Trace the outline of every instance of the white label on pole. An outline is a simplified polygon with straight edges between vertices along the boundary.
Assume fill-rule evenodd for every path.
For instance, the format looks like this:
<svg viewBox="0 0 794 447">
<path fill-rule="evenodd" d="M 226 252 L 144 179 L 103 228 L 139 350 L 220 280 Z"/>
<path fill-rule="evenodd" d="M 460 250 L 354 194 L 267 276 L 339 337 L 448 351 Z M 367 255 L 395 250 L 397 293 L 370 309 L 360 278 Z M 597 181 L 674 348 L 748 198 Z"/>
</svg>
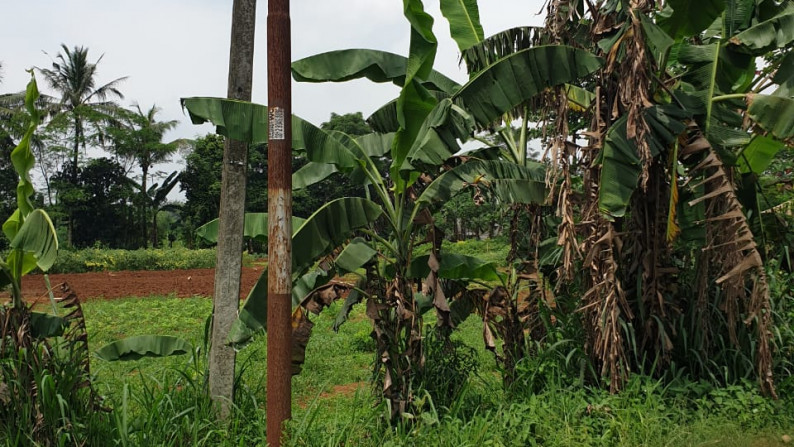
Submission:
<svg viewBox="0 0 794 447">
<path fill-rule="evenodd" d="M 269 107 L 268 113 L 269 117 L 268 122 L 269 140 L 285 140 L 285 133 L 284 129 L 285 125 L 284 118 L 284 109 L 279 107 Z"/>
</svg>

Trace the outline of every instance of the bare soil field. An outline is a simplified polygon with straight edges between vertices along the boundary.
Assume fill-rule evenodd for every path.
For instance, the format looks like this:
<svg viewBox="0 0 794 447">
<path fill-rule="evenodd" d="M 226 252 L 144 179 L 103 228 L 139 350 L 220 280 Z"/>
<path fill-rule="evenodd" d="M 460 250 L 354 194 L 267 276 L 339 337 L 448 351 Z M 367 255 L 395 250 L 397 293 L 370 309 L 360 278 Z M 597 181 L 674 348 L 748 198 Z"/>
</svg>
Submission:
<svg viewBox="0 0 794 447">
<path fill-rule="evenodd" d="M 49 278 L 54 291 L 59 291 L 62 283 L 66 282 L 82 301 L 93 299 L 113 299 L 133 296 L 144 297 L 152 295 L 174 295 L 178 297 L 213 296 L 215 269 L 193 269 L 188 270 L 154 271 L 130 271 L 63 274 L 52 274 Z M 46 286 L 42 275 L 28 275 L 23 278 L 23 294 L 27 300 L 46 299 Z M 241 290 L 240 299 L 245 298 L 264 270 L 260 267 L 244 267 L 242 273 Z"/>
</svg>

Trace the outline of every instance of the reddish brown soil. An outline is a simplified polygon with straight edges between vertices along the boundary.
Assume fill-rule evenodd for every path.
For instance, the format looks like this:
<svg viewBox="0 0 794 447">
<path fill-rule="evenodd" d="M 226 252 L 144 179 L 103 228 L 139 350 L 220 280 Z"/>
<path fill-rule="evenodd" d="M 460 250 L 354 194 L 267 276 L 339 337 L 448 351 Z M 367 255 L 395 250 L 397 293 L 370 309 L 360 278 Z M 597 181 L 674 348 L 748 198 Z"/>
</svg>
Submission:
<svg viewBox="0 0 794 447">
<path fill-rule="evenodd" d="M 58 291 L 61 283 L 66 282 L 82 301 L 90 299 L 112 299 L 131 296 L 144 297 L 152 295 L 174 295 L 178 297 L 204 296 L 209 297 L 214 294 L 214 269 L 194 269 L 190 270 L 154 271 L 130 271 L 70 274 L 50 274 L 50 282 L 54 290 Z M 23 293 L 27 299 L 46 298 L 46 288 L 42 275 L 28 275 L 23 278 Z M 240 298 L 245 298 L 264 270 L 260 267 L 243 268 Z"/>
<path fill-rule="evenodd" d="M 333 386 L 330 392 L 322 392 L 317 398 L 319 401 L 337 396 L 352 396 L 360 389 L 365 388 L 370 385 L 366 382 L 356 382 L 345 384 Z M 308 399 L 305 399 L 298 402 L 298 404 L 301 408 L 306 409 L 312 401 Z"/>
</svg>

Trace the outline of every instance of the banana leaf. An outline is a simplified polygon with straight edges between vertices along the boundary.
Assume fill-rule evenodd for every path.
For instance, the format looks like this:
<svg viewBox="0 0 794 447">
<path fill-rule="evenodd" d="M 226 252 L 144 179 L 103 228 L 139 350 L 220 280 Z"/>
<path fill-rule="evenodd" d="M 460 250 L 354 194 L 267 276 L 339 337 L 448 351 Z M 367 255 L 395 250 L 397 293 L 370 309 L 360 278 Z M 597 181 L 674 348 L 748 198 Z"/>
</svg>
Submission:
<svg viewBox="0 0 794 447">
<path fill-rule="evenodd" d="M 70 324 L 62 317 L 48 313 L 36 312 L 31 312 L 30 317 L 30 324 L 31 332 L 33 336 L 40 339 L 59 336 L 62 335 L 65 330 Z"/>
<path fill-rule="evenodd" d="M 545 170 L 541 164 L 533 164 L 527 167 L 504 161 L 477 160 L 464 163 L 438 176 L 422 193 L 417 200 L 420 208 L 447 202 L 456 194 L 466 187 L 477 188 L 482 188 L 491 192 L 498 198 L 506 203 L 530 203 L 543 204 L 546 199 Z"/>
<path fill-rule="evenodd" d="M 342 272 L 354 272 L 372 259 L 378 253 L 362 238 L 356 238 L 347 244 L 343 250 L 334 261 L 337 268 Z"/>
<path fill-rule="evenodd" d="M 609 219 L 625 216 L 632 195 L 637 187 L 641 168 L 640 161 L 635 143 L 626 137 L 627 116 L 623 116 L 613 123 L 607 133 L 600 159 L 601 167 L 599 194 L 599 210 Z M 685 128 L 682 120 L 689 115 L 687 111 L 671 105 L 665 106 L 654 106 L 645 110 L 644 114 L 651 131 L 647 136 L 652 156 L 656 156 L 668 147 Z"/>
<path fill-rule="evenodd" d="M 767 20 L 757 24 L 731 37 L 730 42 L 735 50 L 759 56 L 774 50 L 784 48 L 794 41 L 794 11 L 777 15 Z"/>
<path fill-rule="evenodd" d="M 668 34 L 674 38 L 694 36 L 707 29 L 721 15 L 725 8 L 725 0 L 702 0 L 698 1 L 684 0 L 669 0 L 666 5 L 671 7 L 672 11 L 665 10 L 663 15 L 659 17 L 658 23 Z"/>
<path fill-rule="evenodd" d="M 192 352 L 193 349 L 190 343 L 177 337 L 160 335 L 145 335 L 130 337 L 115 341 L 104 346 L 96 352 L 97 357 L 105 361 L 136 360 L 145 357 L 163 357 L 175 355 L 180 355 Z"/>
<path fill-rule="evenodd" d="M 244 223 L 244 237 L 254 239 L 266 243 L 268 235 L 268 217 L 267 213 L 246 213 Z M 219 224 L 219 219 L 215 219 L 195 229 L 197 236 L 210 243 L 217 243 Z M 305 221 L 305 219 L 293 216 L 291 220 L 293 231 L 297 230 Z"/>
<path fill-rule="evenodd" d="M 480 22 L 478 6 L 476 0 L 440 0 L 440 8 L 442 13 L 449 23 L 450 29 L 450 34 L 457 44 L 461 52 L 470 47 L 482 41 L 484 37 L 483 29 Z"/>
<path fill-rule="evenodd" d="M 406 159 L 400 170 L 409 170 L 413 168 L 412 164 L 417 162 L 437 167 L 462 149 L 457 141 L 466 141 L 474 131 L 474 120 L 465 110 L 455 104 L 449 99 L 444 99 L 437 104 L 424 121 L 407 155 Z"/>
<path fill-rule="evenodd" d="M 453 98 L 461 100 L 465 109 L 471 114 L 479 125 L 484 127 L 501 118 L 506 113 L 549 87 L 568 83 L 593 73 L 602 66 L 602 59 L 586 51 L 565 46 L 539 46 L 511 54 L 482 70 L 458 91 Z"/>
<path fill-rule="evenodd" d="M 8 257 L 7 262 L 12 272 L 17 271 L 14 266 L 21 262 L 21 271 L 23 275 L 31 271 L 38 266 L 41 270 L 46 272 L 54 263 L 57 257 L 58 245 L 57 235 L 52 222 L 46 212 L 40 209 L 35 209 L 28 215 L 12 240 L 10 246 L 12 250 Z"/>
<path fill-rule="evenodd" d="M 216 126 L 216 133 L 232 139 L 253 144 L 264 143 L 268 142 L 268 106 L 224 98 L 202 97 L 181 98 L 182 107 L 188 110 L 189 115 L 193 124 L 201 124 L 209 122 Z M 298 117 L 293 116 L 293 129 L 299 121 Z"/>
<path fill-rule="evenodd" d="M 773 82 L 779 86 L 772 95 L 790 98 L 794 96 L 794 51 L 784 56 L 773 78 Z"/>
<path fill-rule="evenodd" d="M 771 163 L 777 153 L 786 146 L 785 144 L 772 138 L 761 135 L 756 135 L 746 147 L 745 147 L 737 158 L 737 163 L 741 173 L 754 173 L 759 174 L 764 172 Z"/>
<path fill-rule="evenodd" d="M 440 258 L 438 277 L 446 279 L 459 280 L 503 281 L 506 277 L 497 271 L 495 263 L 484 261 L 482 259 L 472 256 L 450 253 L 444 253 Z M 422 255 L 412 259 L 407 275 L 411 278 L 418 279 L 424 279 L 430 274 L 430 268 L 428 264 L 429 255 Z"/>
<path fill-rule="evenodd" d="M 754 95 L 750 97 L 750 104 L 748 110 L 748 115 L 761 126 L 775 137 L 781 140 L 785 140 L 794 137 L 794 99 L 779 96 L 765 95 Z"/>
<path fill-rule="evenodd" d="M 365 78 L 378 83 L 390 82 L 398 86 L 404 86 L 408 59 L 403 56 L 384 51 L 368 49 L 349 49 L 328 52 L 310 56 L 291 63 L 292 73 L 294 79 L 300 82 L 342 82 L 355 79 Z M 430 71 L 426 78 L 422 80 L 422 85 L 431 90 L 436 90 L 452 94 L 460 87 L 458 83 L 436 71 Z"/>
<path fill-rule="evenodd" d="M 369 225 L 377 219 L 382 213 L 380 206 L 371 201 L 361 198 L 341 198 L 328 203 L 311 215 L 294 233 L 292 239 L 292 260 L 293 284 L 304 276 L 317 259 L 328 254 L 346 241 L 355 230 Z M 233 344 L 243 343 L 252 337 L 255 333 L 266 329 L 267 319 L 267 270 L 265 270 L 248 295 L 245 303 L 231 329 L 228 341 Z M 293 296 L 293 307 L 299 304 L 300 300 Z"/>
<path fill-rule="evenodd" d="M 227 137 L 252 144 L 266 143 L 268 139 L 268 106 L 223 98 L 201 97 L 182 98 L 181 103 L 188 111 L 194 125 L 209 122 L 216 126 L 216 133 Z M 306 151 L 308 160 L 325 163 L 331 161 L 341 166 L 351 167 L 355 166 L 355 157 L 345 151 L 344 146 L 326 132 L 297 116 L 292 115 L 292 149 L 298 151 Z"/>
<path fill-rule="evenodd" d="M 300 168 L 292 174 L 292 184 L 293 190 L 300 190 L 317 183 L 325 179 L 331 175 L 339 171 L 337 167 L 332 164 L 309 162 Z"/>
<path fill-rule="evenodd" d="M 382 106 L 369 116 L 366 121 L 375 132 L 382 133 L 396 132 L 399 128 L 400 124 L 397 115 L 397 97 Z M 450 94 L 429 89 L 429 93 L 436 98 L 439 102 L 451 96 Z"/>
</svg>

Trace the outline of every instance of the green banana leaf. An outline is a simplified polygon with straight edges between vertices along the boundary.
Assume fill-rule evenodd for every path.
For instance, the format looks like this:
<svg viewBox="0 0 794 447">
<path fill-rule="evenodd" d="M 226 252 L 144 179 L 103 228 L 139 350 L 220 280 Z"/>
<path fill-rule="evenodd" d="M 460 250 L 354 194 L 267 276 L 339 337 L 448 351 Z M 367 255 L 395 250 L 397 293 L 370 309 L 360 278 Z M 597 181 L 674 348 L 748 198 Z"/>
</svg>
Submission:
<svg viewBox="0 0 794 447">
<path fill-rule="evenodd" d="M 244 224 L 244 237 L 254 239 L 263 242 L 267 242 L 268 232 L 268 217 L 267 213 L 245 213 Z M 215 219 L 195 229 L 197 236 L 210 243 L 217 243 L 219 224 L 219 219 Z M 293 231 L 300 227 L 305 221 L 305 219 L 293 216 L 291 220 Z"/>
<path fill-rule="evenodd" d="M 397 99 L 395 98 L 379 108 L 369 116 L 366 120 L 367 123 L 374 131 L 382 133 L 389 132 L 396 132 L 399 128 L 399 124 L 397 116 L 397 109 L 396 107 Z"/>
<path fill-rule="evenodd" d="M 342 82 L 355 79 L 365 78 L 377 83 L 391 82 L 398 86 L 403 86 L 405 82 L 406 70 L 408 59 L 403 56 L 384 51 L 368 49 L 348 49 L 328 52 L 310 56 L 293 62 L 291 66 L 293 78 L 300 82 Z M 428 89 L 441 91 L 451 94 L 460 87 L 458 83 L 438 72 L 432 70 L 422 82 Z"/>
<path fill-rule="evenodd" d="M 757 24 L 729 38 L 733 48 L 739 51 L 749 53 L 753 55 L 759 56 L 774 50 L 783 48 L 790 44 L 794 39 L 794 12 L 789 12 L 777 15 L 767 20 Z"/>
<path fill-rule="evenodd" d="M 423 122 L 400 170 L 409 170 L 413 168 L 412 163 L 418 162 L 437 167 L 462 149 L 457 141 L 466 141 L 473 134 L 475 127 L 473 118 L 463 109 L 455 104 L 449 99 L 444 99 L 437 104 Z"/>
<path fill-rule="evenodd" d="M 182 107 L 188 110 L 191 120 L 193 124 L 201 124 L 209 122 L 216 126 L 216 133 L 232 139 L 254 144 L 266 143 L 268 139 L 268 110 L 267 106 L 241 101 L 223 98 L 203 97 L 181 98 Z M 293 127 L 295 126 L 297 117 L 293 117 Z"/>
<path fill-rule="evenodd" d="M 316 160 L 321 159 L 326 161 L 311 161 L 295 172 L 292 177 L 293 183 L 293 189 L 298 190 L 319 182 L 336 172 L 344 172 L 350 177 L 366 183 L 367 181 L 361 170 L 361 158 L 366 157 L 380 158 L 389 153 L 394 137 L 393 133 L 382 134 L 378 133 L 372 133 L 357 137 L 353 137 L 338 131 L 329 131 L 327 136 L 337 142 L 331 147 L 327 146 L 319 147 L 318 151 L 324 151 L 324 158 L 314 156 L 312 151 L 307 151 L 308 158 Z M 341 155 L 338 159 L 334 160 L 335 152 Z M 355 160 L 354 167 L 350 166 L 350 160 Z"/>
<path fill-rule="evenodd" d="M 533 47 L 549 43 L 546 30 L 542 27 L 521 26 L 504 30 L 483 39 L 479 42 L 461 51 L 461 60 L 466 64 L 470 77 L 488 66 L 510 54 Z"/>
<path fill-rule="evenodd" d="M 10 246 L 12 250 L 7 260 L 9 267 L 13 273 L 18 262 L 22 262 L 21 271 L 23 275 L 31 271 L 38 266 L 41 270 L 46 272 L 54 263 L 57 257 L 58 245 L 57 235 L 51 220 L 45 211 L 40 209 L 34 209 L 27 217 L 11 242 Z"/>
<path fill-rule="evenodd" d="M 293 190 L 300 190 L 317 183 L 325 179 L 331 175 L 339 171 L 336 166 L 332 164 L 310 162 L 300 168 L 292 174 L 292 184 Z"/>
<path fill-rule="evenodd" d="M 361 237 L 352 239 L 345 247 L 335 260 L 335 264 L 339 271 L 344 272 L 354 272 L 372 259 L 378 253 Z"/>
<path fill-rule="evenodd" d="M 771 163 L 777 153 L 786 146 L 785 144 L 772 138 L 761 135 L 756 135 L 746 147 L 745 147 L 737 158 L 737 163 L 741 173 L 754 173 L 759 174 L 764 172 Z"/>
<path fill-rule="evenodd" d="M 62 335 L 69 324 L 64 318 L 59 316 L 48 313 L 36 312 L 31 312 L 30 317 L 30 324 L 31 332 L 33 336 L 40 339 L 54 337 Z"/>
<path fill-rule="evenodd" d="M 626 137 L 627 116 L 623 116 L 613 123 L 607 133 L 601 155 L 601 171 L 598 203 L 600 211 L 609 219 L 625 216 L 632 195 L 637 187 L 641 168 L 640 161 L 635 143 Z M 651 131 L 647 136 L 652 156 L 656 156 L 664 150 L 686 128 L 682 121 L 689 115 L 687 111 L 671 105 L 650 107 L 644 111 L 646 121 Z"/>
<path fill-rule="evenodd" d="M 376 220 L 382 213 L 381 206 L 367 199 L 355 197 L 348 197 L 334 200 L 326 204 L 308 218 L 293 236 L 293 272 L 300 272 L 304 271 L 319 258 L 326 255 L 346 241 L 354 230 L 367 226 Z"/>
<path fill-rule="evenodd" d="M 382 213 L 380 206 L 373 202 L 362 198 L 341 198 L 326 204 L 309 217 L 292 236 L 292 267 L 294 282 L 304 276 L 317 259 L 328 254 L 346 241 L 355 230 L 369 225 L 377 219 Z M 246 301 L 230 331 L 229 342 L 233 344 L 240 344 L 250 339 L 253 334 L 266 328 L 267 320 L 267 270 L 265 270 L 248 295 Z M 293 307 L 301 302 L 293 296 Z"/>
<path fill-rule="evenodd" d="M 397 97 L 382 106 L 369 116 L 366 121 L 375 132 L 382 133 L 396 132 L 400 126 L 397 115 Z M 429 90 L 429 93 L 435 97 L 437 101 L 441 101 L 452 96 L 444 92 Z"/>
<path fill-rule="evenodd" d="M 595 94 L 583 88 L 570 84 L 566 84 L 565 89 L 568 100 L 568 106 L 573 110 L 582 112 L 590 108 L 592 103 L 595 98 Z"/>
<path fill-rule="evenodd" d="M 603 214 L 613 217 L 623 217 L 626 213 L 631 196 L 636 188 L 641 170 L 640 161 L 636 151 L 636 145 L 628 140 L 626 134 L 627 116 L 623 116 L 611 125 L 605 139 L 601 157 L 601 184 L 599 188 L 599 208 Z"/>
<path fill-rule="evenodd" d="M 450 34 L 457 44 L 461 52 L 470 47 L 480 42 L 484 39 L 484 34 L 482 26 L 480 22 L 477 0 L 440 0 L 440 8 L 442 13 L 449 23 L 450 29 Z"/>
<path fill-rule="evenodd" d="M 586 51 L 565 46 L 539 46 L 511 54 L 482 70 L 459 90 L 453 97 L 462 101 L 464 107 L 474 118 L 480 126 L 487 126 L 493 122 L 501 119 L 502 115 L 541 92 L 546 88 L 571 82 L 595 72 L 602 66 L 603 60 Z"/>
<path fill-rule="evenodd" d="M 702 0 L 698 1 L 684 0 L 669 0 L 666 5 L 673 9 L 669 11 L 665 8 L 664 15 L 660 16 L 658 20 L 659 25 L 671 36 L 674 38 L 694 36 L 705 30 L 721 15 L 725 8 L 725 0 Z"/>
<path fill-rule="evenodd" d="M 144 357 L 163 357 L 175 355 L 180 355 L 192 352 L 192 345 L 186 341 L 177 337 L 160 335 L 143 335 L 139 336 L 130 337 L 115 341 L 104 346 L 96 352 L 97 357 L 105 361 L 134 360 Z"/>
<path fill-rule="evenodd" d="M 194 124 L 209 122 L 216 126 L 217 133 L 226 137 L 253 144 L 266 143 L 268 139 L 268 106 L 223 98 L 201 97 L 192 98 L 181 98 L 182 106 L 188 110 L 191 119 Z M 355 166 L 355 157 L 345 153 L 343 146 L 326 132 L 297 116 L 292 115 L 292 149 L 299 151 L 307 151 L 307 156 L 311 161 L 324 162 L 331 160 L 338 164 L 350 167 Z"/>
<path fill-rule="evenodd" d="M 644 14 L 640 14 L 640 18 L 641 24 L 646 43 L 658 65 L 663 65 L 667 59 L 671 48 L 675 41 L 661 28 L 657 25 L 648 17 Z"/>
<path fill-rule="evenodd" d="M 762 127 L 778 139 L 785 140 L 794 137 L 794 99 L 779 96 L 765 95 L 754 95 L 750 97 L 750 104 L 748 110 L 748 115 Z"/>
<path fill-rule="evenodd" d="M 35 164 L 35 158 L 31 150 L 31 139 L 40 122 L 40 115 L 35 105 L 39 95 L 36 79 L 31 69 L 31 79 L 26 88 L 24 103 L 28 113 L 27 128 L 19 143 L 11 153 L 11 162 L 19 178 L 16 192 L 18 212 L 23 216 L 27 216 L 34 208 L 31 198 L 35 193 L 30 173 Z M 7 221 L 2 228 L 9 240 L 13 240 L 16 235 L 12 228 L 6 229 Z"/>
<path fill-rule="evenodd" d="M 545 174 L 543 166 L 539 164 L 533 164 L 527 167 L 504 161 L 476 160 L 464 163 L 440 175 L 428 185 L 417 200 L 419 208 L 446 202 L 467 186 L 483 188 L 490 191 L 498 198 L 508 203 L 532 203 L 541 204 L 545 202 L 546 196 Z"/>
<path fill-rule="evenodd" d="M 472 256 L 450 253 L 444 253 L 440 258 L 438 277 L 446 279 L 459 280 L 503 281 L 505 276 L 497 271 L 495 263 L 483 261 L 482 259 Z M 430 274 L 430 268 L 428 264 L 429 255 L 424 255 L 413 258 L 407 274 L 409 278 L 420 279 L 424 279 Z"/>
</svg>

